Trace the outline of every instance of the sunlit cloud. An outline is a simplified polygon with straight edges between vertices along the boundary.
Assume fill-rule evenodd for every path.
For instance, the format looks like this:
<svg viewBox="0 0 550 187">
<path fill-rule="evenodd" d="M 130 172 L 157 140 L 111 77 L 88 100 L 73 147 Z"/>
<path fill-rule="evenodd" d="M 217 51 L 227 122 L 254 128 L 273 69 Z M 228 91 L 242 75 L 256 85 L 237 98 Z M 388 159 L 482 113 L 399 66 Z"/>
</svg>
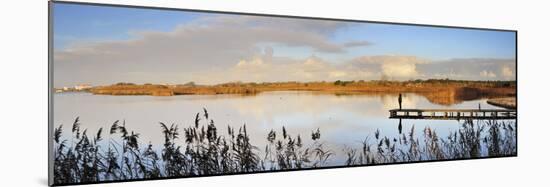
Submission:
<svg viewBox="0 0 550 187">
<path fill-rule="evenodd" d="M 380 56 L 364 56 L 354 59 L 352 63 L 359 68 L 363 68 L 377 70 L 381 71 L 380 77 L 384 79 L 403 80 L 412 79 L 417 77 L 421 74 L 416 69 L 417 64 L 424 64 L 428 61 L 418 57 L 412 56 L 385 55 Z"/>
<path fill-rule="evenodd" d="M 420 56 L 410 55 L 364 55 L 360 53 L 351 56 L 348 51 L 363 47 L 367 49 L 374 44 L 363 39 L 347 40 L 336 40 L 332 37 L 340 30 L 355 26 L 351 23 L 321 20 L 311 20 L 246 16 L 204 16 L 178 26 L 171 31 L 133 31 L 131 39 L 106 41 L 75 41 L 63 49 L 54 52 L 54 60 L 55 86 L 69 86 L 81 83 L 89 83 L 95 85 L 112 84 L 118 82 L 153 83 L 165 83 L 174 84 L 192 81 L 202 84 L 215 84 L 232 81 L 260 82 L 301 81 L 370 80 L 377 79 L 400 80 L 439 78 L 474 80 L 515 80 L 515 60 L 482 58 L 455 59 L 434 61 Z M 289 49 L 302 48 L 308 49 L 298 56 L 288 54 Z M 346 57 L 337 60 L 325 57 L 335 54 Z"/>
<path fill-rule="evenodd" d="M 491 71 L 483 70 L 484 71 L 480 72 L 480 76 L 482 77 L 489 78 L 495 78 L 496 76 L 496 74 L 495 73 Z"/>
<path fill-rule="evenodd" d="M 423 77 L 432 77 L 444 79 L 447 78 L 451 79 L 472 80 L 515 80 L 514 73 L 515 69 L 511 67 L 515 67 L 515 59 L 504 59 L 482 58 L 470 58 L 466 59 L 455 59 L 439 61 L 433 61 L 429 63 L 417 65 L 417 70 L 423 74 Z"/>
<path fill-rule="evenodd" d="M 513 79 L 515 78 L 515 74 L 513 68 L 512 68 L 508 65 L 503 65 L 501 69 L 501 76 L 506 79 Z"/>
<path fill-rule="evenodd" d="M 344 53 L 347 48 L 371 45 L 368 41 L 359 40 L 340 43 L 331 40 L 330 36 L 338 29 L 349 27 L 349 23 L 319 20 L 303 20 L 280 18 L 262 18 L 250 16 L 206 16 L 179 26 L 171 32 L 152 31 L 132 32 L 133 38 L 128 40 L 90 42 L 82 41 L 73 43 L 63 50 L 54 52 L 55 63 L 54 67 L 57 76 L 56 83 L 64 85 L 75 80 L 100 84 L 109 84 L 115 81 L 134 81 L 165 82 L 167 77 L 181 77 L 182 79 L 168 81 L 182 82 L 189 81 L 183 74 L 206 70 L 232 68 L 235 62 L 246 60 L 248 64 L 244 63 L 244 65 L 260 67 L 262 62 L 273 55 L 273 48 L 269 46 L 264 48 L 258 44 L 270 43 L 285 47 L 306 47 L 320 53 Z M 127 72 L 151 72 L 148 77 L 138 77 Z M 266 56 L 260 60 L 249 60 L 259 55 Z M 101 72 L 103 77 L 97 78 L 97 72 Z"/>
</svg>

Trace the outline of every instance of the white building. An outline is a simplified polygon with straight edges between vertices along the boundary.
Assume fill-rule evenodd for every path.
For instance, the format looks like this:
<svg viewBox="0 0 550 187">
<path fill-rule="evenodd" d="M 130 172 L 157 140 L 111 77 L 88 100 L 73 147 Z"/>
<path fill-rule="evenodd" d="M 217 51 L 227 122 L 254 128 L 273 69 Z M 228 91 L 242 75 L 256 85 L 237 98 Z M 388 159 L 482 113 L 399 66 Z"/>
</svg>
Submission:
<svg viewBox="0 0 550 187">
<path fill-rule="evenodd" d="M 74 86 L 75 91 L 76 90 L 80 90 L 78 91 L 86 89 L 93 87 L 91 85 L 87 84 L 81 84 Z"/>
</svg>

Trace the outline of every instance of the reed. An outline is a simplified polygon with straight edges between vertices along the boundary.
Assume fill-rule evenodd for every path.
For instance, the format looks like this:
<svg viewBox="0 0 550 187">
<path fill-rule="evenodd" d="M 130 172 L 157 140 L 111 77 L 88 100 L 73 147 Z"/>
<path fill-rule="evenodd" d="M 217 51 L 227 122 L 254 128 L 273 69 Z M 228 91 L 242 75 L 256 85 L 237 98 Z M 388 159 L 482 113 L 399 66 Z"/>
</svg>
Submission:
<svg viewBox="0 0 550 187">
<path fill-rule="evenodd" d="M 516 95 L 516 83 L 513 81 L 475 81 L 453 80 L 444 80 L 431 79 L 427 80 L 393 81 L 379 80 L 381 81 L 366 81 L 362 80 L 354 81 L 346 81 L 338 80 L 334 82 L 270 82 L 258 83 L 252 82 L 248 83 L 238 82 L 233 82 L 214 85 L 196 85 L 192 83 L 181 85 L 170 85 L 148 84 L 139 85 L 131 83 L 119 83 L 111 85 L 93 87 L 87 91 L 94 94 L 111 95 L 145 95 L 162 96 L 185 95 L 204 95 L 227 94 L 252 95 L 272 91 L 309 91 L 318 93 L 343 94 L 382 94 L 415 93 L 426 97 L 430 102 L 439 104 L 448 105 L 459 103 L 466 100 L 470 100 L 478 98 L 493 98 L 510 97 Z"/>
<path fill-rule="evenodd" d="M 384 163 L 407 162 L 423 161 L 489 157 L 517 155 L 515 122 L 498 121 L 494 120 L 484 121 L 477 121 L 467 120 L 462 122 L 460 129 L 450 133 L 447 137 L 443 138 L 439 137 L 435 131 L 428 126 L 422 131 L 423 139 L 422 143 L 416 135 L 414 125 L 407 134 L 401 134 L 399 138 L 380 137 L 378 129 L 374 134 L 375 136 L 374 144 L 368 137 L 362 142 L 362 149 L 346 149 L 347 157 L 345 165 L 363 165 Z"/>
<path fill-rule="evenodd" d="M 54 129 L 54 161 L 54 184 L 70 184 L 88 182 L 192 176 L 219 174 L 240 173 L 271 170 L 289 170 L 306 168 L 325 167 L 329 165 L 338 165 L 333 158 L 336 153 L 326 147 L 321 138 L 320 128 L 311 132 L 311 141 L 304 141 L 302 136 L 290 134 L 284 126 L 279 131 L 271 130 L 266 137 L 267 142 L 263 151 L 252 143 L 245 124 L 237 128 L 228 125 L 226 134 L 224 137 L 209 114 L 206 109 L 195 115 L 194 124 L 182 129 L 176 124 L 158 123 L 164 139 L 164 144 L 156 148 L 150 143 L 140 142 L 140 134 L 129 129 L 124 121 L 114 121 L 106 136 L 102 128 L 90 135 L 86 129 L 82 130 L 79 116 L 75 119 L 70 130 L 70 138 L 62 140 L 63 124 Z M 484 157 L 512 155 L 516 155 L 516 137 L 515 122 L 491 121 L 462 121 L 460 129 L 441 139 L 433 129 L 427 127 L 422 131 L 421 136 L 417 136 L 414 125 L 407 133 L 402 133 L 397 137 L 382 137 L 379 130 L 374 131 L 374 138 L 367 136 L 358 147 L 346 147 L 342 153 L 347 157 L 341 165 L 367 165 L 371 164 Z M 183 144 L 176 143 L 181 137 Z"/>
</svg>

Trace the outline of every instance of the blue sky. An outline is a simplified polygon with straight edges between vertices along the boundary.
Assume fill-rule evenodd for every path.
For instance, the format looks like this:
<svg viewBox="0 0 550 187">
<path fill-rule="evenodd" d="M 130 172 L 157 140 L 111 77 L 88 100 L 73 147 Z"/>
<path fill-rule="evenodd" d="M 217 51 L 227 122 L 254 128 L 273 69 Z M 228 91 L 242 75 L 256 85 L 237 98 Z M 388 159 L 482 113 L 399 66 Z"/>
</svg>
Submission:
<svg viewBox="0 0 550 187">
<path fill-rule="evenodd" d="M 266 78 L 280 73 L 293 74 L 303 73 L 306 77 L 297 76 L 293 79 L 311 78 L 311 81 L 326 79 L 327 75 L 335 75 L 330 79 L 378 79 L 382 74 L 397 79 L 430 78 L 439 78 L 443 77 L 461 79 L 512 79 L 510 72 L 515 73 L 515 33 L 511 32 L 372 23 L 344 22 L 249 16 L 149 9 L 97 6 L 54 3 L 54 56 L 57 60 L 55 65 L 56 71 L 68 80 L 58 80 L 59 84 L 74 84 L 79 82 L 91 82 L 97 84 L 120 81 L 116 77 L 135 82 L 172 82 L 195 81 L 195 77 L 178 75 L 184 73 L 190 74 L 207 71 L 219 73 L 223 72 L 225 77 L 217 81 L 202 80 L 206 83 L 215 83 L 224 80 L 245 81 L 283 81 L 287 79 Z M 462 63 L 476 66 L 471 71 L 456 67 L 442 72 L 434 72 L 436 68 L 425 68 L 428 72 L 420 72 L 421 68 L 417 65 L 428 63 Z M 99 78 L 89 72 L 93 69 L 99 69 L 105 65 L 112 66 L 110 72 L 104 72 L 107 76 Z M 245 70 L 241 68 L 247 68 L 246 73 L 257 73 L 252 77 L 244 77 L 236 72 Z M 319 61 L 317 69 L 312 69 L 312 60 Z M 394 69 L 391 65 L 404 67 L 412 69 Z M 173 75 L 158 78 L 159 73 Z M 359 67 L 368 67 L 369 69 L 358 70 Z M 269 72 L 279 68 L 281 72 Z M 294 70 L 285 72 L 285 68 Z"/>
<path fill-rule="evenodd" d="M 464 29 L 453 29 L 434 27 L 426 27 L 402 25 L 386 24 L 361 23 L 349 28 L 343 29 L 332 36 L 335 41 L 355 40 L 360 39 L 370 41 L 375 44 L 366 50 L 356 49 L 349 53 L 386 54 L 400 54 L 417 55 L 437 59 L 460 58 L 515 58 L 515 33 L 511 32 Z M 73 4 L 57 4 L 54 12 L 55 22 L 56 49 L 62 49 L 72 42 L 87 40 L 93 41 L 120 40 L 126 40 L 132 37 L 132 32 L 148 30 L 157 31 L 171 31 L 179 25 L 199 17 L 209 15 L 204 13 L 146 9 L 125 8 L 100 6 L 85 6 Z"/>
<path fill-rule="evenodd" d="M 355 50 L 354 53 L 379 54 L 399 54 L 416 55 L 434 59 L 467 58 L 514 58 L 515 54 L 515 33 L 511 32 L 505 32 L 465 29 L 454 29 L 435 27 L 428 27 L 401 25 L 382 24 L 360 24 L 362 25 L 339 32 L 336 38 L 343 39 L 361 38 L 375 43 L 369 50 Z"/>
<path fill-rule="evenodd" d="M 132 32 L 148 30 L 161 31 L 169 31 L 174 29 L 177 25 L 186 23 L 202 14 L 200 13 L 195 13 L 176 11 L 139 9 L 131 8 L 123 8 L 103 6 L 86 6 L 75 4 L 69 4 L 55 3 L 54 18 L 55 49 L 63 49 L 72 42 L 86 41 L 126 40 L 132 38 Z"/>
</svg>

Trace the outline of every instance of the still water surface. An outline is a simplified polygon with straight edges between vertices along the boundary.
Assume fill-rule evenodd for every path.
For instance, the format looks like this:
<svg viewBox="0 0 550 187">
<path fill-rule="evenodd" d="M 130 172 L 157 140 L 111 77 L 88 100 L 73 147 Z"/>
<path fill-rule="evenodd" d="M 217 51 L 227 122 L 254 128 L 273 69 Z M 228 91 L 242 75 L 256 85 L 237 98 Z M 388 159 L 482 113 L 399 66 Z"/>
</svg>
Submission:
<svg viewBox="0 0 550 187">
<path fill-rule="evenodd" d="M 245 123 L 252 142 L 262 150 L 267 142 L 266 138 L 269 131 L 274 128 L 280 136 L 282 126 L 286 127 L 287 132 L 293 136 L 300 134 L 303 140 L 310 140 L 311 132 L 319 128 L 321 132 L 321 139 L 335 154 L 334 160 L 344 159 L 343 148 L 360 148 L 360 142 L 368 136 L 373 137 L 376 130 L 380 130 L 381 137 L 399 137 L 398 127 L 399 120 L 388 118 L 389 114 L 388 110 L 398 108 L 397 95 L 384 94 L 370 95 L 346 95 L 320 94 L 309 92 L 280 91 L 262 93 L 252 96 L 230 95 L 188 95 L 164 97 L 148 96 L 125 96 L 93 95 L 89 93 L 57 93 L 54 97 L 54 126 L 64 125 L 64 138 L 70 138 L 69 132 L 74 119 L 79 116 L 81 123 L 81 129 L 88 129 L 88 132 L 95 132 L 100 128 L 109 129 L 112 123 L 117 120 L 125 120 L 127 128 L 140 134 L 140 143 L 151 143 L 157 146 L 161 146 L 164 140 L 160 129 L 159 122 L 170 124 L 174 123 L 179 125 L 180 129 L 193 125 L 196 114 L 206 108 L 221 134 L 226 135 L 227 124 L 237 128 Z M 459 104 L 447 106 L 430 103 L 427 99 L 422 96 L 414 94 L 404 94 L 403 103 L 403 108 L 465 108 L 476 109 L 480 103 L 483 109 L 498 108 L 487 104 L 485 99 L 463 102 Z M 437 131 L 440 137 L 445 137 L 451 131 L 456 131 L 460 126 L 460 122 L 453 120 L 402 120 L 403 131 L 407 133 L 414 124 L 417 135 L 427 126 Z M 306 145 L 312 141 L 304 141 Z"/>
</svg>

